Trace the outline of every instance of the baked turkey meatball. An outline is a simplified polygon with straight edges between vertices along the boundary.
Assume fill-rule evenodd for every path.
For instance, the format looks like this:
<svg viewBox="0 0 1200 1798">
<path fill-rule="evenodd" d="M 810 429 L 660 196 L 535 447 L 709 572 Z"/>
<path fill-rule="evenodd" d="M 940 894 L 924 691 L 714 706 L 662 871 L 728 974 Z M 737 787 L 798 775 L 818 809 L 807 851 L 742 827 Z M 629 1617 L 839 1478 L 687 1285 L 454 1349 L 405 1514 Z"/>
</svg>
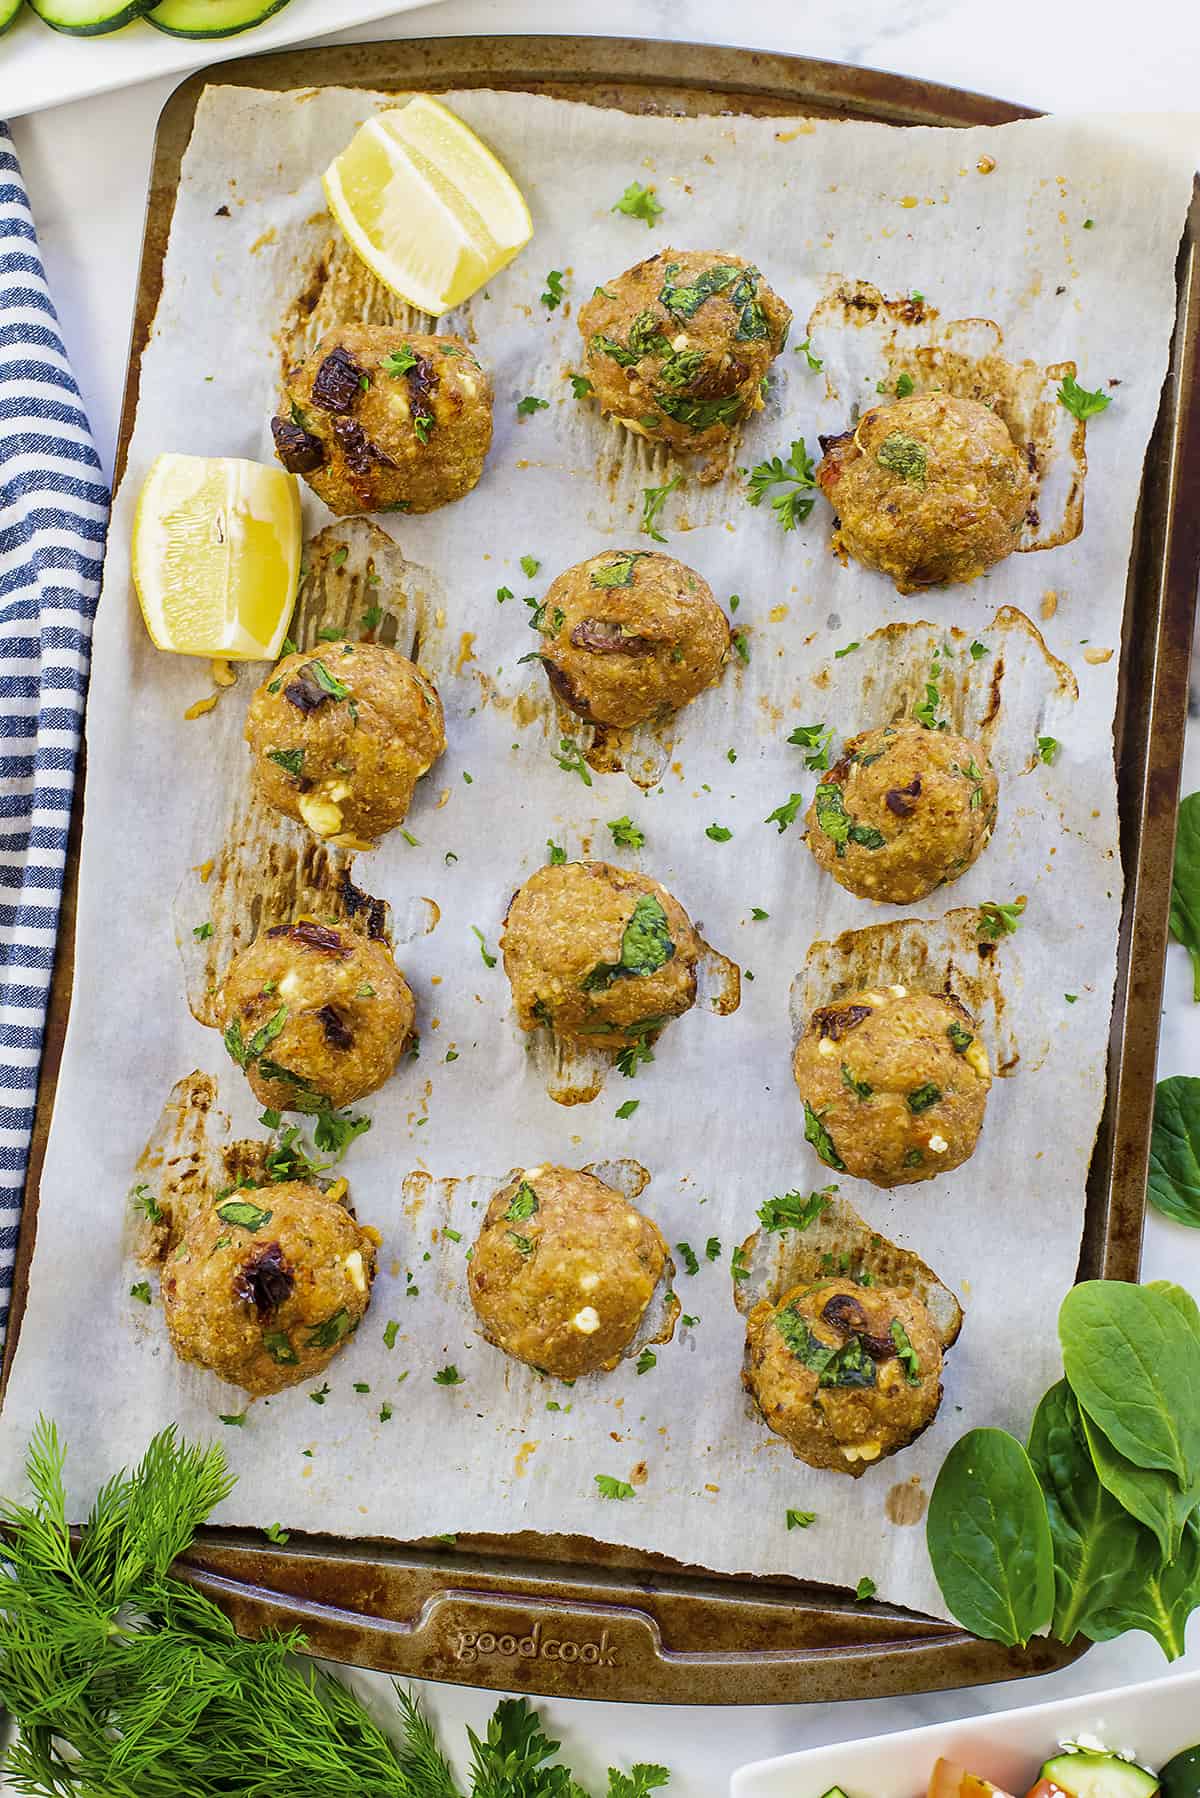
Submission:
<svg viewBox="0 0 1200 1798">
<path fill-rule="evenodd" d="M 232 1189 L 191 1220 L 175 1254 L 166 1262 L 161 1281 L 164 1314 L 175 1354 L 256 1396 L 268 1395 L 319 1375 L 357 1327 L 369 1304 L 379 1233 L 359 1225 L 347 1208 L 310 1183 L 294 1181 L 248 1190 Z"/>
<path fill-rule="evenodd" d="M 485 1338 L 516 1359 L 565 1380 L 614 1368 L 637 1334 L 658 1287 L 668 1288 L 675 1272 L 660 1230 L 621 1195 L 592 1174 L 553 1166 L 527 1168 L 492 1198 L 469 1264 L 469 1292 Z M 672 1334 L 679 1302 L 670 1301 L 657 1341 Z"/>
<path fill-rule="evenodd" d="M 823 776 L 806 817 L 806 840 L 815 859 L 842 887 L 861 897 L 902 905 L 922 898 L 940 885 L 953 880 L 973 864 L 990 837 L 996 818 L 998 780 L 981 745 L 955 735 L 909 723 L 868 731 L 847 740 L 838 762 Z"/>
<path fill-rule="evenodd" d="M 1033 492 L 1028 462 L 1001 418 L 983 403 L 933 391 L 872 408 L 862 415 L 853 431 L 821 442 L 824 453 L 815 477 L 838 516 L 835 544 L 865 565 L 888 576 L 901 594 L 937 584 L 970 581 L 1015 550 Z"/>
<path fill-rule="evenodd" d="M 916 991 L 895 985 L 857 992 L 815 1011 L 794 1052 L 793 1073 L 805 1108 L 805 1137 L 826 1166 L 885 1188 L 926 1180 L 959 1166 L 972 1155 L 982 1127 L 991 1078 L 987 1055 L 975 1019 L 953 995 Z"/>
<path fill-rule="evenodd" d="M 737 422 L 762 405 L 762 381 L 786 339 L 792 313 L 754 266 L 727 252 L 664 250 L 598 288 L 578 314 L 587 368 L 599 406 L 632 431 L 684 454 L 713 449 L 727 442 Z"/>
<path fill-rule="evenodd" d="M 417 781 L 446 749 L 442 706 L 436 688 L 409 659 L 384 645 L 342 640 L 320 644 L 315 652 L 298 652 L 284 657 L 251 698 L 244 733 L 251 750 L 254 787 L 267 804 L 307 825 L 316 835 L 347 847 L 366 846 L 405 819 Z"/>
<path fill-rule="evenodd" d="M 551 583 L 536 619 L 542 633 L 541 660 L 555 694 L 575 713 L 591 722 L 620 728 L 667 716 L 719 679 L 730 650 L 730 625 L 702 577 L 679 561 L 663 554 L 641 551 L 606 551 L 563 572 Z"/>
<path fill-rule="evenodd" d="M 415 1011 L 412 994 L 387 945 L 348 928 L 302 918 L 293 923 L 271 927 L 236 956 L 228 968 L 218 996 L 218 1012 L 227 1050 L 244 1071 L 257 1098 L 270 1108 L 311 1113 L 342 1107 L 378 1089 L 394 1070 L 411 1037 Z"/>
<path fill-rule="evenodd" d="M 425 513 L 465 496 L 479 481 L 492 436 L 492 392 L 489 377 L 467 344 L 459 337 L 413 333 L 396 326 L 347 323 L 326 334 L 308 360 L 287 379 L 284 412 L 270 421 L 277 456 L 286 469 L 301 476 L 333 512 L 343 515 L 390 511 Z"/>
<path fill-rule="evenodd" d="M 663 1025 L 691 1008 L 696 998 L 696 967 L 703 945 L 683 908 L 662 886 L 649 877 L 601 862 L 578 862 L 538 869 L 512 898 L 500 945 L 520 1027 L 528 1032 L 544 1025 L 559 1036 L 605 1047 L 644 1041 Z"/>
<path fill-rule="evenodd" d="M 743 1378 L 769 1428 L 788 1442 L 796 1456 L 811 1466 L 860 1477 L 872 1463 L 909 1445 L 935 1418 L 941 1398 L 942 1347 L 925 1305 L 912 1293 L 884 1286 L 859 1287 L 852 1280 L 835 1278 L 792 1288 L 776 1306 L 762 1299 L 747 1319 L 747 1360 Z"/>
</svg>

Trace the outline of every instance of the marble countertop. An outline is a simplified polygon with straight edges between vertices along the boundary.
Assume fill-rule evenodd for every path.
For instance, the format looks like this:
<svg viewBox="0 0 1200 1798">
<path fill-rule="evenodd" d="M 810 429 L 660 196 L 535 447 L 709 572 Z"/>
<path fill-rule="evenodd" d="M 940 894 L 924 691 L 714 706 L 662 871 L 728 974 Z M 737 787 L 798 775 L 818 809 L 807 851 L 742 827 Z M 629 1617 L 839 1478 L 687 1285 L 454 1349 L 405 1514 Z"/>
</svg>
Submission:
<svg viewBox="0 0 1200 1798">
<path fill-rule="evenodd" d="M 890 69 L 1057 110 L 1192 111 L 1200 72 L 1200 22 L 1174 0 L 1140 0 L 1136 30 L 1114 0 L 1013 0 L 985 22 L 973 0 L 864 0 L 809 9 L 788 0 L 764 0 L 737 15 L 712 0 L 521 0 L 446 0 L 335 38 L 513 32 L 601 33 L 747 45 Z M 115 441 L 155 120 L 176 81 L 170 79 L 49 111 L 13 123 L 52 287 L 106 467 Z M 709 1798 L 725 1790 L 731 1769 L 748 1760 L 804 1746 L 1133 1683 L 1166 1670 L 1158 1649 L 1143 1635 L 1100 1646 L 1063 1673 L 1019 1684 L 836 1705 L 711 1708 L 619 1706 L 546 1701 L 541 1709 L 551 1734 L 562 1738 L 578 1775 L 599 1787 L 607 1762 L 660 1761 L 672 1766 L 674 1798 Z M 1174 946 L 1169 955 L 1160 1052 L 1161 1074 L 1195 1071 L 1200 1063 L 1200 1010 L 1193 1006 L 1187 957 Z M 1200 1232 L 1189 1232 L 1152 1214 L 1146 1230 L 1145 1276 L 1176 1278 L 1200 1293 Z M 422 1696 L 457 1753 L 465 1722 L 480 1730 L 495 1701 L 490 1693 L 429 1685 Z M 1189 738 L 1183 790 L 1200 787 L 1199 724 Z M 1186 1666 L 1200 1666 L 1200 1621 L 1194 1620 Z M 363 1678 L 363 1688 L 386 1697 L 386 1681 Z"/>
</svg>

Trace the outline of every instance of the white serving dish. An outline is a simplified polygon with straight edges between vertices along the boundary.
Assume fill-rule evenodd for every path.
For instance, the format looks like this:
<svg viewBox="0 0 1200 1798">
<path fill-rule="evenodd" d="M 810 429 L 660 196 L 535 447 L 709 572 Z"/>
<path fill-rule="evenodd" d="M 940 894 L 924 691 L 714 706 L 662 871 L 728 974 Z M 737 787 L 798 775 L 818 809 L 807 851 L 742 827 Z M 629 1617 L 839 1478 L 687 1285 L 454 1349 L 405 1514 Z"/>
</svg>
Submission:
<svg viewBox="0 0 1200 1798">
<path fill-rule="evenodd" d="M 982 1713 L 961 1721 L 820 1747 L 749 1764 L 733 1773 L 730 1798 L 819 1798 L 836 1784 L 851 1798 L 916 1798 L 925 1792 L 934 1761 L 941 1755 L 1016 1795 L 1031 1788 L 1040 1766 L 1064 1740 L 1090 1736 L 1157 1769 L 1179 1751 L 1200 1742 L 1200 1672 L 1110 1691 L 999 1713 Z"/>
<path fill-rule="evenodd" d="M 77 38 L 52 30 L 26 7 L 9 32 L 0 37 L 0 118 L 16 117 L 56 105 L 237 57 L 273 50 L 428 4 L 428 0 L 291 0 L 282 12 L 250 31 L 225 39 L 185 40 L 162 33 L 140 20 L 104 37 Z"/>
</svg>

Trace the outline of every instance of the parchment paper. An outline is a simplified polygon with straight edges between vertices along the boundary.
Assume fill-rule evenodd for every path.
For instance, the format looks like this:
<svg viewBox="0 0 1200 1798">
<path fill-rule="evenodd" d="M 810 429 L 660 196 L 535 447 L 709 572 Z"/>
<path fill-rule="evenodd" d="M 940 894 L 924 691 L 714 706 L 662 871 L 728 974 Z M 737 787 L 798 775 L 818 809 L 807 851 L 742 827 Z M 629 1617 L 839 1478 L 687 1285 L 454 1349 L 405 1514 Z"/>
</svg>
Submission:
<svg viewBox="0 0 1200 1798">
<path fill-rule="evenodd" d="M 187 868 L 217 853 L 224 817 L 246 774 L 240 731 L 254 670 L 207 717 L 185 723 L 183 710 L 206 690 L 203 665 L 157 655 L 144 635 L 129 582 L 127 541 L 137 489 L 158 450 L 269 456 L 281 318 L 329 234 L 318 175 L 375 101 L 361 92 L 274 95 L 222 88 L 206 93 L 186 161 L 125 481 L 114 514 L 88 718 L 89 767 L 73 1010 L 42 1194 L 32 1283 L 0 1439 L 0 1484 L 15 1489 L 30 1424 L 45 1409 L 66 1432 L 75 1509 L 164 1423 L 222 1440 L 239 1480 L 224 1519 L 366 1536 L 530 1528 L 584 1533 L 724 1568 L 876 1582 L 882 1597 L 941 1614 L 920 1530 L 887 1520 L 891 1488 L 928 1489 L 949 1444 L 974 1423 L 1024 1429 L 1058 1362 L 1053 1318 L 1075 1268 L 1089 1159 L 1100 1109 L 1121 889 L 1111 736 L 1131 521 L 1169 347 L 1175 250 L 1192 180 L 1186 121 L 1155 144 L 1089 119 L 957 132 L 784 120 L 639 118 L 542 98 L 479 91 L 449 97 L 514 171 L 535 215 L 534 245 L 448 326 L 472 330 L 497 385 L 496 439 L 481 486 L 466 501 L 425 518 L 383 520 L 437 592 L 445 627 L 429 651 L 447 708 L 449 745 L 400 836 L 357 863 L 358 881 L 402 910 L 417 895 L 436 898 L 441 922 L 398 952 L 419 999 L 422 1054 L 367 1104 L 375 1125 L 346 1161 L 359 1216 L 383 1229 L 382 1276 L 360 1334 L 331 1367 L 323 1406 L 302 1389 L 253 1407 L 243 1429 L 219 1428 L 241 1396 L 174 1361 L 155 1309 L 131 1302 L 126 1211 L 131 1169 L 174 1080 L 195 1066 L 215 1072 L 236 1133 L 254 1133 L 257 1108 L 214 1034 L 188 1016 L 171 907 Z M 722 601 L 737 593 L 749 657 L 682 719 L 660 784 L 645 795 L 621 772 L 583 782 L 550 759 L 557 737 L 519 598 L 606 544 L 639 545 L 640 488 L 664 481 L 667 463 L 574 401 L 565 373 L 579 366 L 575 309 L 596 285 L 667 243 L 728 248 L 751 257 L 795 310 L 794 346 L 813 307 L 843 279 L 924 298 L 943 320 L 992 318 L 1013 361 L 1077 362 L 1081 383 L 1115 395 L 1087 435 L 1086 529 L 1064 548 L 1012 557 L 978 583 L 901 600 L 882 579 L 831 558 L 826 504 L 790 536 L 732 480 L 703 490 L 690 472 L 661 515 L 670 551 L 702 570 Z M 1025 921 L 994 962 L 1003 1011 L 985 1022 L 994 1058 L 1020 1057 L 993 1089 L 979 1152 L 957 1174 L 889 1196 L 843 1178 L 842 1193 L 881 1230 L 918 1251 L 962 1298 L 967 1317 L 937 1424 L 910 1450 L 854 1483 L 797 1463 L 750 1410 L 739 1386 L 743 1330 L 731 1300 L 729 1254 L 769 1195 L 823 1184 L 790 1075 L 789 993 L 814 940 L 905 916 L 856 901 L 818 874 L 795 826 L 781 836 L 765 813 L 814 782 L 786 734 L 821 717 L 845 733 L 888 717 L 953 626 L 955 714 L 980 718 L 997 660 L 1007 662 L 992 746 L 1003 780 L 999 829 L 977 867 L 911 916 L 1029 895 Z M 509 894 L 545 857 L 546 838 L 652 870 L 746 973 L 741 1010 L 727 1019 L 697 1010 L 670 1028 L 635 1083 L 613 1074 L 592 1105 L 558 1106 L 512 1021 L 503 968 L 484 965 L 472 924 L 494 949 Z M 462 1259 L 480 1216 L 460 1178 L 550 1160 L 573 1164 L 635 1156 L 654 1176 L 639 1202 L 702 1260 L 677 1286 L 694 1324 L 660 1352 L 655 1370 L 554 1387 L 475 1336 Z M 822 375 L 788 348 L 735 459 L 748 465 L 844 424 L 851 402 L 875 398 L 853 325 L 816 338 Z M 666 212 L 655 230 L 608 209 L 631 179 L 655 182 Z M 628 812 L 648 835 L 639 856 L 613 851 L 605 824 Z M 1017 608 L 1078 677 L 1079 702 L 1026 628 L 994 615 Z M 568 304 L 550 316 L 538 299 L 550 267 L 567 270 Z M 634 1500 L 604 1503 L 594 1474 L 638 1479 Z M 817 954 L 822 977 L 862 964 L 854 944 Z M 1064 743 L 1054 767 L 1033 759 L 1040 731 Z M 891 640 L 871 632 L 924 619 L 931 630 Z M 811 1529 L 787 1532 L 787 1507 L 816 1511 Z M 525 423 L 514 408 L 526 393 L 551 402 Z M 431 1376 L 452 1361 L 465 1381 L 443 1388 Z M 328 518 L 306 494 L 310 527 Z"/>
</svg>

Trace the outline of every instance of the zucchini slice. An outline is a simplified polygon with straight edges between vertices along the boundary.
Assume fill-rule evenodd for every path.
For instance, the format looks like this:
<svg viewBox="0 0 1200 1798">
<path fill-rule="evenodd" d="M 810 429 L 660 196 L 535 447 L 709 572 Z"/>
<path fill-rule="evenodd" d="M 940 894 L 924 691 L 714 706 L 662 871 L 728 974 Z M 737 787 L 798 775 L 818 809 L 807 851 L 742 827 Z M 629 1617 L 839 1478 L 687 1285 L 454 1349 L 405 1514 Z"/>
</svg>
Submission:
<svg viewBox="0 0 1200 1798">
<path fill-rule="evenodd" d="M 23 0 L 0 0 L 0 35 L 11 27 L 23 6 Z"/>
<path fill-rule="evenodd" d="M 251 29 L 282 9 L 289 0 L 161 0 L 147 15 L 149 23 L 165 33 L 188 39 L 224 38 Z"/>
<path fill-rule="evenodd" d="M 95 36 L 110 33 L 128 24 L 146 13 L 153 0 L 29 0 L 33 10 L 46 24 L 63 33 L 79 36 Z"/>
</svg>

